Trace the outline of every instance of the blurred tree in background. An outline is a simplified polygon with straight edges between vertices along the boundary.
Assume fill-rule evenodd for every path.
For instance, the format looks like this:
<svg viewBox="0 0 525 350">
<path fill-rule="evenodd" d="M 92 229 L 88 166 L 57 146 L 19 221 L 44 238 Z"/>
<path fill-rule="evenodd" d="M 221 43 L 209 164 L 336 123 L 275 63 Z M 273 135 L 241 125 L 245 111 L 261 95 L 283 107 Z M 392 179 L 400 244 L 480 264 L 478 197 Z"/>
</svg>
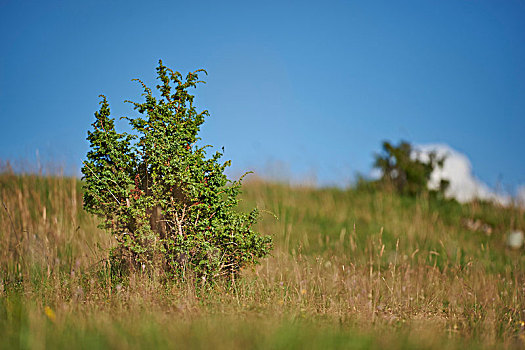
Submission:
<svg viewBox="0 0 525 350">
<path fill-rule="evenodd" d="M 396 146 L 385 140 L 382 146 L 382 152 L 375 155 L 374 168 L 378 169 L 381 173 L 381 177 L 378 183 L 384 186 L 391 187 L 399 193 L 414 196 L 429 191 L 428 186 L 432 173 L 435 169 L 442 168 L 445 160 L 445 156 L 439 157 L 436 152 L 429 152 L 426 157 L 421 157 L 417 150 L 415 150 L 409 142 L 402 141 Z M 444 195 L 444 193 L 450 183 L 446 180 L 441 179 L 438 189 L 433 191 Z"/>
</svg>

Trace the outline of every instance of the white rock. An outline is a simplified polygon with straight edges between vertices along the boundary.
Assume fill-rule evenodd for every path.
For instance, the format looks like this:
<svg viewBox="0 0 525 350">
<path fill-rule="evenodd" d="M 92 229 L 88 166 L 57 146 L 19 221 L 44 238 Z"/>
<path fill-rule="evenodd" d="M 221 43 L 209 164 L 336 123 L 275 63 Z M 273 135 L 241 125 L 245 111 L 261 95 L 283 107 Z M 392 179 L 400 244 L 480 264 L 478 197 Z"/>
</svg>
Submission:
<svg viewBox="0 0 525 350">
<path fill-rule="evenodd" d="M 525 239 L 525 235 L 522 231 L 516 230 L 518 231 L 513 231 L 508 234 L 507 239 L 507 246 L 512 249 L 520 249 L 523 245 Z"/>
</svg>

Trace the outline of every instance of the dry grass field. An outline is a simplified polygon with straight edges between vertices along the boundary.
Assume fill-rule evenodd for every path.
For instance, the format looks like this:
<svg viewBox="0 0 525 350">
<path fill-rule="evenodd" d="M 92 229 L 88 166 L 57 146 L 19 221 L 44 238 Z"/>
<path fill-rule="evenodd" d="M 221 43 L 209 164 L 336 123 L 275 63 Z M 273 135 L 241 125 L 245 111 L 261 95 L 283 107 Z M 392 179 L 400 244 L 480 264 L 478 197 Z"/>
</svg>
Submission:
<svg viewBox="0 0 525 350">
<path fill-rule="evenodd" d="M 425 197 L 415 198 L 402 197 L 392 193 L 293 186 L 254 180 L 245 183 L 241 211 L 257 206 L 263 211 L 258 230 L 274 237 L 275 247 L 273 254 L 259 265 L 245 270 L 233 285 L 226 282 L 198 288 L 175 281 L 165 282 L 161 276 L 136 273 L 119 280 L 111 277 L 107 261 L 108 250 L 114 243 L 111 237 L 97 227 L 97 219 L 82 211 L 82 185 L 79 179 L 60 176 L 17 175 L 5 170 L 0 176 L 0 348 L 13 349 L 97 348 L 130 349 L 150 348 L 255 349 L 385 349 L 517 349 L 525 347 L 525 251 L 512 251 L 505 247 L 505 233 L 512 228 L 525 229 L 525 215 L 522 209 L 501 207 L 485 203 L 458 204 Z M 465 222 L 478 220 L 492 228 L 490 232 L 468 228 Z"/>
</svg>

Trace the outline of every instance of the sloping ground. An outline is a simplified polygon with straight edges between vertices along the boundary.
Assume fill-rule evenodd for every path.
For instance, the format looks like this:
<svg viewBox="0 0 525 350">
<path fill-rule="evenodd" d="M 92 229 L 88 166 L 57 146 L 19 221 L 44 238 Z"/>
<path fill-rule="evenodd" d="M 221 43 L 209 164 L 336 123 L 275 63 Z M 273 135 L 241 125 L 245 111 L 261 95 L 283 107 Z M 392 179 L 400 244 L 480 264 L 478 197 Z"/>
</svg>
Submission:
<svg viewBox="0 0 525 350">
<path fill-rule="evenodd" d="M 257 206 L 263 211 L 259 229 L 274 236 L 276 246 L 272 256 L 253 269 L 247 269 L 233 287 L 225 283 L 198 289 L 177 282 L 161 283 L 161 276 L 132 275 L 124 281 L 112 281 L 106 261 L 107 250 L 113 243 L 111 237 L 97 228 L 97 220 L 83 212 L 81 206 L 81 184 L 77 179 L 0 174 L 0 327 L 1 347 L 12 348 L 240 348 L 345 348 L 368 349 L 395 348 L 519 348 L 525 346 L 525 259 L 523 251 L 510 251 L 505 246 L 505 233 L 512 228 L 525 229 L 524 211 L 479 203 L 465 205 L 426 198 L 405 198 L 392 194 L 350 190 L 304 188 L 253 181 L 244 186 L 242 210 Z"/>
</svg>

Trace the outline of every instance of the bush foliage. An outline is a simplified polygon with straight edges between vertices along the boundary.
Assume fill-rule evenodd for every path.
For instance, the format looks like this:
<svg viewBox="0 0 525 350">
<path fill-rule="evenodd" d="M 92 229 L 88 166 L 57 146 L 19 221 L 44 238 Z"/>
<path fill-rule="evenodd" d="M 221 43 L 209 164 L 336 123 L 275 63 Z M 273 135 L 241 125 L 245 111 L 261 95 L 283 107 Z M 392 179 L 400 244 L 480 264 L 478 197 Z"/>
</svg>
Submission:
<svg viewBox="0 0 525 350">
<path fill-rule="evenodd" d="M 221 276 L 234 276 L 243 266 L 254 263 L 269 253 L 272 245 L 270 236 L 262 236 L 252 229 L 258 217 L 257 208 L 247 214 L 236 211 L 242 178 L 237 181 L 229 181 L 223 171 L 231 162 L 220 163 L 221 151 L 207 157 L 205 149 L 209 146 L 197 146 L 198 132 L 209 111 L 197 112 L 193 96 L 187 91 L 200 83 L 198 76 L 203 70 L 188 73 L 184 80 L 182 74 L 165 67 L 160 60 L 157 68 L 158 90 L 161 96 L 155 97 L 152 90 L 140 80 L 136 79 L 142 86 L 145 100 L 139 103 L 128 101 L 138 113 L 137 117 L 125 117 L 132 128 L 133 133 L 117 133 L 106 97 L 102 95 L 101 108 L 96 113 L 92 131 L 88 131 L 88 137 L 91 147 L 82 170 L 85 183 L 84 208 L 102 218 L 104 227 L 116 237 L 119 246 L 112 252 L 114 264 L 143 269 L 155 267 L 177 276 L 185 276 L 188 272 L 208 280 Z"/>
<path fill-rule="evenodd" d="M 402 141 L 396 146 L 387 141 L 383 141 L 383 152 L 375 156 L 374 167 L 380 170 L 381 174 L 380 184 L 390 186 L 400 193 L 410 195 L 417 195 L 428 191 L 428 184 L 432 173 L 435 169 L 443 167 L 445 157 L 440 157 L 434 152 L 429 152 L 427 162 L 417 157 L 416 152 L 410 143 Z M 450 183 L 446 180 L 441 180 L 439 188 L 436 192 L 443 194 Z"/>
</svg>

